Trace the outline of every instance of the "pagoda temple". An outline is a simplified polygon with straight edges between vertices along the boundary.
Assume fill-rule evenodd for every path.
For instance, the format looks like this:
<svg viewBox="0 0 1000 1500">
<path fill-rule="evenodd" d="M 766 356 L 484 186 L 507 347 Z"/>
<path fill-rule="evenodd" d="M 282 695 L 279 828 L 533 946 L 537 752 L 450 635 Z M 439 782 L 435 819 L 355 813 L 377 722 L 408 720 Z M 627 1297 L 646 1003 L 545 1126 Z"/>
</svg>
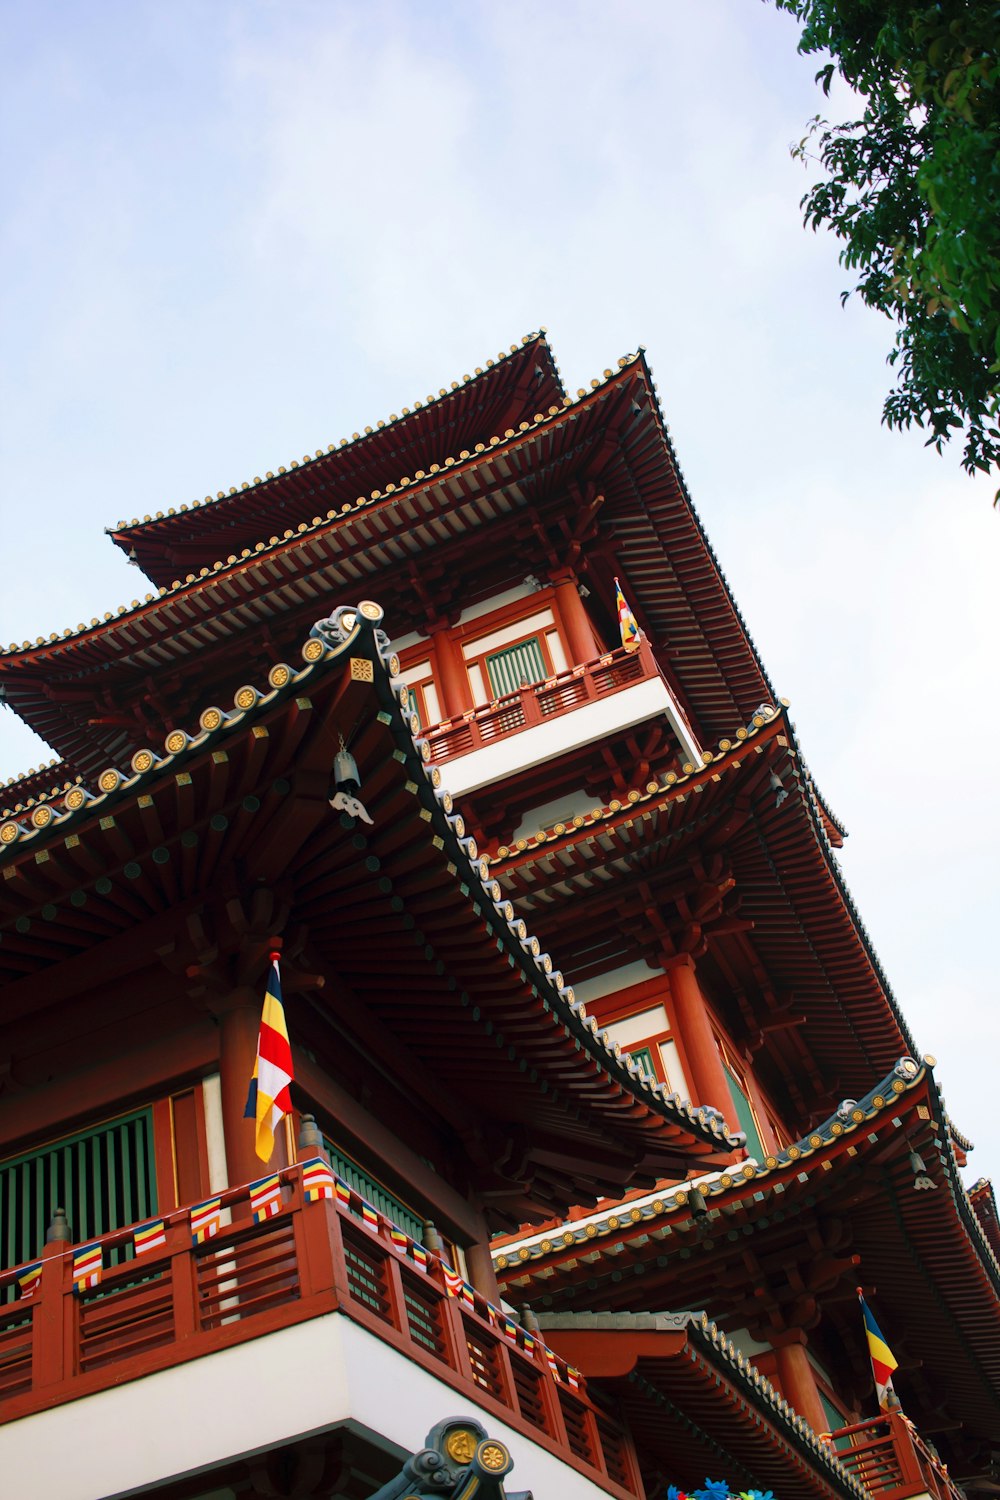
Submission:
<svg viewBox="0 0 1000 1500">
<path fill-rule="evenodd" d="M 931 1060 L 914 1043 L 836 862 L 846 832 L 820 794 L 689 497 L 642 350 L 570 395 L 543 332 L 382 422 L 200 502 L 118 522 L 109 535 L 150 583 L 143 599 L 0 654 L 5 702 L 49 743 L 56 759 L 1 787 L 0 1462 L 25 1493 L 194 1500 L 501 1494 L 506 1476 L 536 1496 L 658 1500 L 713 1479 L 787 1500 L 955 1500 L 1000 1489 L 1000 1240 L 992 1186 L 961 1184 L 969 1144 L 947 1116 Z M 294 1073 L 291 1102 L 265 1165 L 244 1112 L 269 971 L 279 972 Z M 858 1290 L 894 1353 L 893 1403 L 878 1403 Z M 619 587 L 638 639 L 619 632 Z"/>
</svg>

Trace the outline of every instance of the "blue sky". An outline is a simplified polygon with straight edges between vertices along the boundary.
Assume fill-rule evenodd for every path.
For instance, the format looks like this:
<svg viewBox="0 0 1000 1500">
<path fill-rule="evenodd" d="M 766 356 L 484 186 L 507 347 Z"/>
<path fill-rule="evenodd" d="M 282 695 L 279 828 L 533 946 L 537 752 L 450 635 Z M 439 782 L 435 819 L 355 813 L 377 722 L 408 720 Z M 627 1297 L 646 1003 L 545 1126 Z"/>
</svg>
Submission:
<svg viewBox="0 0 1000 1500">
<path fill-rule="evenodd" d="M 145 583 L 101 533 L 114 522 L 223 490 L 410 405 L 543 324 L 572 390 L 644 343 L 690 489 L 778 691 L 788 698 L 814 777 L 851 832 L 841 863 L 920 1046 L 939 1057 L 938 1076 L 956 1123 L 977 1141 L 973 1177 L 1000 1158 L 991 1088 L 1000 1035 L 993 943 L 999 796 L 988 749 L 998 735 L 995 481 L 968 481 L 957 463 L 880 426 L 890 325 L 838 295 L 846 284 L 831 238 L 802 230 L 798 202 L 811 179 L 787 152 L 821 104 L 810 61 L 795 56 L 796 26 L 756 0 L 657 0 L 343 4 L 333 0 L 179 0 L 179 4 L 13 3 L 0 4 L 0 45 L 8 61 L 0 107 L 0 496 L 8 561 L 0 608 L 0 641 L 24 640 L 88 619 L 146 592 Z M 0 713 L 0 777 L 34 766 L 48 754 L 7 710 Z"/>
</svg>

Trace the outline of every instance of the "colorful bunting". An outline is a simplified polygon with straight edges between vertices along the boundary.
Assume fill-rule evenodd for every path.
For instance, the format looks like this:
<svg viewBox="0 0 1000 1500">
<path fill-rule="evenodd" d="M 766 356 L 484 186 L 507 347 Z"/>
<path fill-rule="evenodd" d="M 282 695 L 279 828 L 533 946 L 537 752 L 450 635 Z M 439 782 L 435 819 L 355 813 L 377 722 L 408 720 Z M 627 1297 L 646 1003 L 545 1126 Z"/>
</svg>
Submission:
<svg viewBox="0 0 1000 1500">
<path fill-rule="evenodd" d="M 99 1243 L 95 1242 L 75 1248 L 73 1253 L 72 1266 L 72 1277 L 74 1290 L 78 1296 L 85 1290 L 97 1287 L 102 1279 L 103 1269 L 103 1246 Z"/>
<path fill-rule="evenodd" d="M 333 1199 L 335 1195 L 335 1186 L 334 1175 L 328 1163 L 319 1158 L 306 1161 L 302 1167 L 302 1185 L 306 1199 L 310 1202 L 327 1199 Z"/>
<path fill-rule="evenodd" d="M 281 1120 L 291 1109 L 290 1085 L 293 1080 L 291 1053 L 284 1011 L 277 953 L 271 953 L 272 965 L 263 1006 L 256 1058 L 243 1117 L 255 1120 L 255 1148 L 257 1156 L 265 1163 L 269 1162 L 273 1153 L 275 1132 Z"/>
<path fill-rule="evenodd" d="M 192 1207 L 190 1211 L 190 1225 L 193 1244 L 200 1244 L 217 1235 L 221 1226 L 221 1197 L 217 1196 Z"/>
<path fill-rule="evenodd" d="M 136 1254 L 141 1255 L 166 1245 L 166 1228 L 164 1218 L 159 1218 L 145 1223 L 137 1227 L 133 1233 L 133 1243 Z"/>
<path fill-rule="evenodd" d="M 42 1262 L 38 1261 L 22 1268 L 16 1279 L 17 1295 L 20 1300 L 26 1300 L 35 1296 L 40 1289 L 42 1272 Z"/>
<path fill-rule="evenodd" d="M 276 1173 L 249 1184 L 249 1201 L 254 1224 L 258 1224 L 277 1214 L 282 1206 L 282 1200 L 280 1176 Z"/>
</svg>

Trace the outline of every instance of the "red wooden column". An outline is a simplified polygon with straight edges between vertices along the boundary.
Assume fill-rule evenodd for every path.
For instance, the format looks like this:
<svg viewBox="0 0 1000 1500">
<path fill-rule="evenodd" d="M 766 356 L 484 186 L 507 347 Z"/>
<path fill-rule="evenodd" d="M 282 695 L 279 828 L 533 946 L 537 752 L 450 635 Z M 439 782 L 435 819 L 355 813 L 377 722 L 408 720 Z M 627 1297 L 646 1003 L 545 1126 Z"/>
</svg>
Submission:
<svg viewBox="0 0 1000 1500">
<path fill-rule="evenodd" d="M 576 576 L 570 571 L 552 575 L 557 612 L 565 631 L 572 665 L 578 665 L 593 660 L 602 650 L 595 639 L 594 632 L 579 593 Z"/>
<path fill-rule="evenodd" d="M 692 1102 L 717 1108 L 731 1125 L 732 1105 L 729 1087 L 705 1000 L 698 982 L 693 961 L 687 957 L 670 968 L 669 975 L 674 1021 L 688 1067 L 689 1083 L 694 1097 Z"/>
<path fill-rule="evenodd" d="M 812 1368 L 806 1352 L 806 1334 L 800 1330 L 793 1329 L 775 1339 L 774 1348 L 778 1381 L 783 1395 L 801 1417 L 805 1419 L 817 1433 L 828 1431 L 829 1422 L 821 1402 Z"/>
<path fill-rule="evenodd" d="M 442 624 L 430 627 L 435 667 L 435 683 L 438 689 L 443 713 L 446 718 L 456 718 L 474 706 L 468 673 L 460 645 L 450 633 L 447 625 Z"/>
<path fill-rule="evenodd" d="M 494 1268 L 488 1240 L 481 1240 L 468 1245 L 464 1251 L 471 1285 L 485 1298 L 499 1307 L 501 1295 Z"/>
</svg>

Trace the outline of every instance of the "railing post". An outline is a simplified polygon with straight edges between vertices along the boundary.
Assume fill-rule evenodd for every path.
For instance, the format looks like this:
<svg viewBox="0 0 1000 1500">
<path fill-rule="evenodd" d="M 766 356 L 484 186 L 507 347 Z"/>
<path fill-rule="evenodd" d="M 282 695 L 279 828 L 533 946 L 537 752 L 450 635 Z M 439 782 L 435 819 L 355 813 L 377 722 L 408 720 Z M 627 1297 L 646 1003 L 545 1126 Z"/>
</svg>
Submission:
<svg viewBox="0 0 1000 1500">
<path fill-rule="evenodd" d="M 192 1338 L 201 1330 L 198 1303 L 198 1260 L 192 1240 L 189 1221 L 182 1221 L 168 1230 L 168 1244 L 170 1251 L 170 1262 L 172 1309 L 175 1339 L 179 1342 Z"/>
<path fill-rule="evenodd" d="M 39 1289 L 35 1294 L 32 1312 L 32 1387 L 36 1388 L 57 1384 L 69 1374 L 66 1335 L 69 1324 L 65 1304 L 65 1264 L 70 1244 L 68 1226 L 65 1235 L 61 1232 L 65 1222 L 63 1210 L 58 1210 L 48 1231 L 52 1238 L 47 1239 L 42 1251 L 42 1268 Z"/>
</svg>

